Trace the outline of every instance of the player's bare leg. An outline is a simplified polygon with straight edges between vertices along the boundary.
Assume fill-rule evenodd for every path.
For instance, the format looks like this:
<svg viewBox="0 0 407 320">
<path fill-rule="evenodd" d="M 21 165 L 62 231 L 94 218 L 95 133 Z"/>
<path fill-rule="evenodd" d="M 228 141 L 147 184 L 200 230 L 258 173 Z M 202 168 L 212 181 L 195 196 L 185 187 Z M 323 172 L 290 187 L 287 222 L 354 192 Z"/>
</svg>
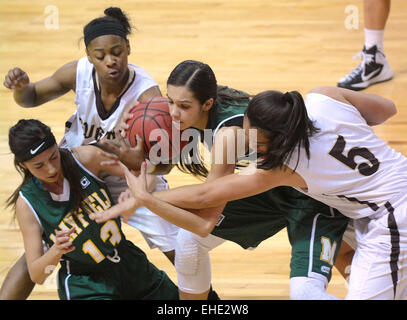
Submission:
<svg viewBox="0 0 407 320">
<path fill-rule="evenodd" d="M 28 269 L 26 262 L 25 253 L 19 259 L 13 266 L 8 273 L 1 287 L 0 292 L 0 300 L 24 300 L 28 298 L 32 291 L 35 285 L 32 281 L 29 274 Z"/>
<path fill-rule="evenodd" d="M 206 300 L 208 299 L 208 295 L 210 291 L 210 289 L 202 293 L 196 294 L 187 293 L 180 290 L 179 291 L 180 296 L 180 300 Z"/>
<path fill-rule="evenodd" d="M 173 265 L 174 265 L 175 261 L 175 250 L 170 250 L 172 251 L 163 252 L 164 255 L 170 260 Z"/>
<path fill-rule="evenodd" d="M 344 278 L 346 280 L 348 279 L 350 272 L 350 268 L 354 254 L 355 251 L 344 241 L 343 240 L 337 257 L 336 259 L 335 266 L 335 267 L 340 273 Z"/>
</svg>

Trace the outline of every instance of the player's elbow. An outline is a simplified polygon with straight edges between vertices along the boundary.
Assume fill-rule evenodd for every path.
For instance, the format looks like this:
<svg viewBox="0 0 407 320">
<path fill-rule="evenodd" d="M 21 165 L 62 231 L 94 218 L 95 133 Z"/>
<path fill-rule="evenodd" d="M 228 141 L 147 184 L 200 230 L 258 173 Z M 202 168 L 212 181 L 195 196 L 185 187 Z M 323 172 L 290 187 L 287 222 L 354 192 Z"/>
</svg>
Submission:
<svg viewBox="0 0 407 320">
<path fill-rule="evenodd" d="M 390 118 L 397 114 L 397 109 L 393 101 L 386 99 L 385 103 L 382 103 L 380 110 L 373 115 L 369 122 L 369 125 L 378 125 L 383 123 Z"/>
<path fill-rule="evenodd" d="M 205 238 L 211 233 L 207 231 L 209 230 L 203 228 L 199 228 L 201 229 L 197 230 L 197 232 L 195 232 L 197 235 L 203 238 Z"/>
<path fill-rule="evenodd" d="M 32 282 L 36 284 L 41 285 L 45 282 L 46 279 L 47 278 L 41 275 L 35 275 L 30 273 L 30 278 Z"/>
<path fill-rule="evenodd" d="M 201 224 L 197 230 L 196 234 L 201 237 L 204 238 L 210 235 L 214 227 L 213 223 L 210 221 L 206 221 L 205 223 Z"/>
<path fill-rule="evenodd" d="M 37 105 L 34 101 L 28 100 L 15 100 L 18 105 L 24 108 L 29 108 L 36 107 Z"/>
<path fill-rule="evenodd" d="M 45 280 L 47 279 L 51 272 L 48 273 L 46 272 L 39 271 L 38 269 L 34 268 L 30 269 L 32 270 L 28 269 L 29 276 L 31 280 L 33 283 L 41 285 L 44 284 Z"/>
<path fill-rule="evenodd" d="M 387 118 L 384 120 L 390 119 L 388 118 L 392 117 L 397 114 L 397 110 L 396 106 L 393 101 L 389 100 L 387 104 L 386 113 Z"/>
</svg>

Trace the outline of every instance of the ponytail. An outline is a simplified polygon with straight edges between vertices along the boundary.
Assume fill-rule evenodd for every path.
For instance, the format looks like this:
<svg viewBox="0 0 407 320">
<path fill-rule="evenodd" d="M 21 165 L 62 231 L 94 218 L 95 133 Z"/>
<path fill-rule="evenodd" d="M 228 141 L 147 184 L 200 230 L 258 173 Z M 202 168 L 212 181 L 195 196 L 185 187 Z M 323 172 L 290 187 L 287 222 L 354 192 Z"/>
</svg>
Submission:
<svg viewBox="0 0 407 320">
<path fill-rule="evenodd" d="M 257 94 L 250 102 L 246 114 L 251 126 L 260 129 L 270 141 L 267 156 L 260 162 L 258 168 L 268 170 L 276 168 L 281 168 L 286 162 L 290 160 L 297 149 L 297 162 L 294 171 L 298 165 L 301 149 L 303 147 L 309 160 L 310 157 L 309 144 L 309 137 L 318 132 L 318 128 L 314 126 L 313 122 L 309 119 L 304 101 L 300 93 L 296 91 L 292 91 L 284 93 L 270 90 Z"/>
<path fill-rule="evenodd" d="M 119 21 L 125 31 L 127 36 L 131 34 L 132 29 L 129 18 L 128 17 L 120 8 L 116 7 L 109 7 L 104 10 L 104 13 L 106 17 Z"/>
</svg>

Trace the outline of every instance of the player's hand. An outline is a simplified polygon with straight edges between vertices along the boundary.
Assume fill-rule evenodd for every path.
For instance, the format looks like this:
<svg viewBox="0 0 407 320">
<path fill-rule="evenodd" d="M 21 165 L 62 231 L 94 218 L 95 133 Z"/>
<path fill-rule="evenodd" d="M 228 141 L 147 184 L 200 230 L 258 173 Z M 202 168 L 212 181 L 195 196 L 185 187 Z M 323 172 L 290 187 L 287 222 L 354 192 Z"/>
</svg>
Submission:
<svg viewBox="0 0 407 320">
<path fill-rule="evenodd" d="M 143 141 L 137 134 L 136 139 L 137 145 L 134 147 L 130 147 L 124 138 L 119 135 L 118 138 L 120 146 L 106 140 L 98 141 L 105 151 L 100 150 L 99 152 L 103 154 L 103 156 L 110 160 L 100 162 L 102 166 L 117 165 L 117 159 L 133 170 L 139 170 L 142 163 L 145 160 L 144 147 Z"/>
<path fill-rule="evenodd" d="M 14 90 L 15 89 L 21 89 L 29 84 L 30 81 L 28 76 L 27 73 L 18 67 L 9 70 L 6 76 L 5 77 L 4 83 L 3 83 L 6 88 Z"/>
<path fill-rule="evenodd" d="M 132 196 L 122 200 L 120 203 L 115 205 L 104 211 L 99 212 L 95 213 L 91 213 L 89 216 L 90 219 L 95 221 L 98 223 L 102 223 L 115 218 L 122 217 L 124 222 L 127 222 L 129 218 L 133 215 L 135 210 L 140 206 L 137 200 Z"/>
<path fill-rule="evenodd" d="M 75 229 L 73 226 L 71 229 L 67 230 L 60 231 L 56 231 L 56 240 L 54 245 L 60 255 L 66 254 L 75 250 L 75 247 L 73 246 L 73 242 L 70 236 L 74 231 L 75 233 Z"/>
<path fill-rule="evenodd" d="M 139 175 L 135 176 L 126 166 L 119 162 L 125 176 L 128 186 L 132 193 L 134 198 L 136 198 L 141 204 L 145 198 L 150 195 L 148 188 L 146 173 L 146 165 L 147 167 L 146 161 L 142 163 Z"/>
<path fill-rule="evenodd" d="M 129 126 L 127 123 L 127 121 L 131 119 L 134 116 L 129 112 L 135 105 L 136 107 L 139 103 L 140 102 L 136 102 L 136 104 L 130 109 L 126 110 L 123 112 L 120 124 L 121 132 L 121 136 L 124 138 L 126 135 L 129 128 Z"/>
<path fill-rule="evenodd" d="M 125 201 L 130 198 L 133 198 L 133 196 L 130 189 L 126 189 L 125 191 L 121 192 L 121 193 L 118 198 L 117 202 L 120 203 L 124 202 Z"/>
</svg>

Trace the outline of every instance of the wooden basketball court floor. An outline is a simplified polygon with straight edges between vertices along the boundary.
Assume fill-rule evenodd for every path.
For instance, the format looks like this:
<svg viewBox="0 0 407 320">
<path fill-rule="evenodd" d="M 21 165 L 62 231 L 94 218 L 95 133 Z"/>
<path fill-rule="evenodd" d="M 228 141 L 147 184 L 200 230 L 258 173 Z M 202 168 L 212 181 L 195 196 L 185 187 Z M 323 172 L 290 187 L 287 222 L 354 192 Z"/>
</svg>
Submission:
<svg viewBox="0 0 407 320">
<path fill-rule="evenodd" d="M 255 93 L 268 89 L 299 90 L 302 94 L 319 85 L 336 85 L 337 80 L 349 72 L 360 62 L 351 59 L 363 46 L 363 4 L 361 0 L 346 1 L 334 0 L 289 0 L 281 1 L 263 0 L 195 1 L 177 0 L 124 0 L 119 2 L 122 9 L 128 13 L 136 29 L 130 39 L 132 50 L 129 61 L 145 68 L 158 82 L 164 95 L 166 79 L 175 65 L 186 59 L 201 60 L 211 65 L 217 76 L 218 83 Z M 84 46 L 81 39 L 83 26 L 92 19 L 101 15 L 112 1 L 88 0 L 84 1 L 2 0 L 0 4 L 0 76 L 2 80 L 10 68 L 18 66 L 27 72 L 32 82 L 42 79 L 67 62 L 84 56 Z M 212 251 L 213 284 L 222 299 L 289 299 L 289 270 L 290 248 L 285 230 L 265 241 L 255 251 L 245 251 L 233 243 L 227 243 Z M 374 128 L 378 135 L 399 151 L 407 156 L 407 105 L 406 98 L 407 76 L 407 1 L 393 0 L 385 35 L 385 52 L 395 75 L 393 81 L 373 86 L 365 91 L 382 95 L 395 101 L 399 113 L 386 123 Z M 2 205 L 20 182 L 20 178 L 14 169 L 7 141 L 8 129 L 21 118 L 37 118 L 51 126 L 58 139 L 62 137 L 65 120 L 75 111 L 73 92 L 35 109 L 23 109 L 14 102 L 11 91 L 0 86 L 0 201 Z M 0 283 L 2 283 L 9 269 L 24 251 L 22 239 L 17 224 L 12 222 L 12 211 L 2 207 L 0 218 Z M 150 250 L 138 231 L 125 225 L 126 236 L 146 252 L 150 260 L 165 271 L 176 282 L 175 269 L 158 250 Z M 36 286 L 29 299 L 57 299 L 54 273 L 44 285 Z M 342 298 L 346 293 L 345 281 L 335 270 L 327 291 Z M 173 171 L 168 177 L 171 187 L 197 182 L 192 177 Z"/>
</svg>

